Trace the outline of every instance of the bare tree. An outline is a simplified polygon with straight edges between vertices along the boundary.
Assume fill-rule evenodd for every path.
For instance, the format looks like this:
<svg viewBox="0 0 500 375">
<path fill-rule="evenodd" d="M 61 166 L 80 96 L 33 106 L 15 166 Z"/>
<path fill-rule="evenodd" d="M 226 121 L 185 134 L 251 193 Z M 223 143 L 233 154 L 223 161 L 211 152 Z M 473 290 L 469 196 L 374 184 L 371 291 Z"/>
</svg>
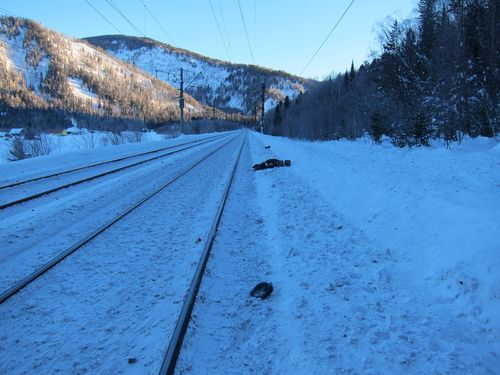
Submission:
<svg viewBox="0 0 500 375">
<path fill-rule="evenodd" d="M 23 139 L 16 137 L 12 140 L 10 147 L 9 154 L 10 154 L 9 159 L 11 161 L 15 161 L 24 159 L 28 157 L 28 154 L 25 152 L 24 141 Z"/>
<path fill-rule="evenodd" d="M 102 139 L 102 143 L 104 146 L 111 145 L 116 145 L 123 144 L 125 140 L 123 135 L 122 132 L 108 132 L 105 134 L 105 138 Z"/>
<path fill-rule="evenodd" d="M 50 154 L 54 148 L 54 144 L 51 138 L 47 134 L 43 134 L 37 139 L 26 142 L 26 146 L 28 147 L 28 151 L 30 155 L 34 157 L 37 156 L 44 156 Z"/>
<path fill-rule="evenodd" d="M 97 143 L 97 138 L 94 132 L 90 131 L 91 132 L 82 132 L 80 135 L 80 141 L 84 148 L 87 149 L 93 149 L 96 147 Z"/>
</svg>

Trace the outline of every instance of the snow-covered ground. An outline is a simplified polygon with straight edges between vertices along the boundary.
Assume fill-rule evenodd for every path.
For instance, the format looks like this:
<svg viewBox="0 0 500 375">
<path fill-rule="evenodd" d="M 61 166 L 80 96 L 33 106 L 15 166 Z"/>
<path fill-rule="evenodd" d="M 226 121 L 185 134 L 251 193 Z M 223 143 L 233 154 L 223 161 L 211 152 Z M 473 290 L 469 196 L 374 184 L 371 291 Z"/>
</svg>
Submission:
<svg viewBox="0 0 500 375">
<path fill-rule="evenodd" d="M 500 366 L 500 275 L 500 146 L 494 141 L 486 139 L 469 140 L 461 146 L 448 150 L 442 147 L 405 149 L 348 141 L 315 143 L 258 135 L 252 140 L 227 208 L 200 293 L 179 363 L 179 373 L 239 374 L 386 373 L 497 373 Z M 292 167 L 254 172 L 249 170 L 250 165 L 275 156 L 292 160 Z M 269 299 L 259 302 L 248 295 L 252 287 L 260 281 L 272 282 L 275 290 Z"/>
<path fill-rule="evenodd" d="M 166 136 L 155 132 L 148 132 L 137 134 L 137 132 L 130 132 L 126 131 L 121 133 L 123 143 L 118 145 L 112 145 L 109 140 L 114 137 L 106 132 L 99 131 L 92 133 L 85 131 L 81 134 L 71 134 L 64 136 L 52 134 L 46 134 L 42 133 L 41 137 L 42 141 L 50 151 L 49 155 L 54 155 L 71 153 L 71 155 L 61 156 L 61 160 L 64 159 L 71 164 L 74 161 L 87 160 L 89 157 L 97 160 L 103 155 L 119 155 L 128 150 L 133 152 L 134 149 L 143 149 L 144 145 L 138 143 L 145 142 L 154 148 L 156 142 L 167 140 Z M 0 138 L 0 164 L 5 163 L 10 163 L 11 156 L 9 151 L 11 147 L 11 140 L 4 138 Z M 198 139 L 207 135 L 182 135 L 179 137 L 175 138 L 175 142 L 185 140 Z M 40 166 L 52 165 L 41 159 L 36 163 Z M 16 161 L 15 165 L 11 166 L 19 171 L 20 161 Z M 111 145 L 113 150 L 97 150 Z M 141 142 L 137 142 L 139 135 L 141 138 Z M 26 163 L 26 161 L 21 161 L 21 163 Z M 28 164 L 32 165 L 32 160 Z"/>
<path fill-rule="evenodd" d="M 0 217 L 5 236 L 2 240 L 6 245 L 2 252 L 2 276 L 1 288 L 7 287 L 16 271 L 18 279 L 30 265 L 44 262 L 128 206 L 173 177 L 215 148 L 231 141 L 201 166 L 197 167 L 66 260 L 46 275 L 0 306 L 0 373 L 108 373 L 157 373 L 161 363 L 161 357 L 182 305 L 181 301 L 190 281 L 208 231 L 229 171 L 226 159 L 233 159 L 242 138 L 229 136 L 234 140 L 225 139 L 155 163 L 134 172 L 111 177 L 85 187 L 72 188 L 24 205 L 3 210 Z M 127 365 L 129 357 L 139 359 L 136 366 Z M 17 258 L 18 269 L 11 267 Z"/>
<path fill-rule="evenodd" d="M 198 374 L 453 373 L 495 374 L 500 366 L 500 147 L 493 139 L 466 140 L 462 146 L 403 149 L 362 141 L 304 142 L 249 133 L 179 360 L 177 372 Z M 201 168 L 107 233 L 0 307 L 0 373 L 157 373 L 196 260 L 204 240 L 238 142 L 234 143 Z M 161 178 L 177 171 L 203 153 L 203 149 L 126 175 L 103 180 L 100 184 L 74 189 L 52 201 L 48 197 L 8 211 L 17 222 L 2 234 L 4 243 L 50 248 L 77 238 L 80 231 L 88 230 L 93 218 L 103 219 L 151 187 Z M 30 172 L 63 156 L 56 155 L 7 164 L 12 175 L 24 173 L 16 164 Z M 292 160 L 292 167 L 253 172 L 250 166 L 272 157 Z M 274 291 L 267 300 L 258 300 L 249 296 L 250 289 L 261 280 L 273 283 Z M 97 157 L 86 150 L 63 155 L 70 162 Z M 141 147 L 129 145 L 91 150 L 106 159 L 119 147 Z M 48 237 L 38 244 L 46 228 Z M 128 365 L 128 357 L 138 360 Z"/>
</svg>

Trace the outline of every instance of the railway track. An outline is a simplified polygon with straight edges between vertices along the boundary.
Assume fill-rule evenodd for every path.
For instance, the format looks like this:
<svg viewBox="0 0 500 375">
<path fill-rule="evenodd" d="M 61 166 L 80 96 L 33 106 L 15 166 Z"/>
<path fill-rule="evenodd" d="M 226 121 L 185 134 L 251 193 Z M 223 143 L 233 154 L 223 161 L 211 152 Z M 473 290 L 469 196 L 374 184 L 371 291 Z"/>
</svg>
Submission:
<svg viewBox="0 0 500 375">
<path fill-rule="evenodd" d="M 156 189 L 124 210 L 119 214 L 109 221 L 81 239 L 33 272 L 1 293 L 0 298 L 0 304 L 4 303 L 20 291 L 72 254 L 94 239 L 130 213 L 139 207 L 186 174 L 209 158 L 230 143 L 241 137 L 237 135 L 235 136 L 230 136 L 230 139 L 219 145 L 214 149 L 208 152 L 164 183 Z"/>
<path fill-rule="evenodd" d="M 224 190 L 222 198 L 215 216 L 201 256 L 184 302 L 172 336 L 171 338 L 159 372 L 160 375 L 169 375 L 174 374 L 175 368 L 182 345 L 188 326 L 198 291 L 205 271 L 209 256 L 215 240 L 216 235 L 236 171 L 246 140 L 247 135 L 245 133 L 245 137 L 240 147 L 238 154 L 232 166 L 231 173 Z"/>
<path fill-rule="evenodd" d="M 231 135 L 219 135 L 205 139 L 192 141 L 176 145 L 114 159 L 89 165 L 42 176 L 5 185 L 0 186 L 0 191 L 8 192 L 10 196 L 14 196 L 14 199 L 10 198 L 3 199 L 0 195 L 0 210 L 20 204 L 66 188 L 74 186 L 130 168 L 150 162 L 162 158 L 226 137 Z M 94 168 L 105 166 L 140 157 L 160 153 L 160 154 L 137 161 L 106 170 L 83 177 L 76 175 L 74 179 L 61 184 L 56 181 L 55 186 L 44 187 L 29 193 L 25 196 L 22 191 L 16 193 L 15 189 L 21 189 L 27 185 L 35 183 L 39 183 L 44 180 L 54 179 L 64 175 L 76 174 Z M 167 151 L 163 153 L 160 152 Z"/>
</svg>

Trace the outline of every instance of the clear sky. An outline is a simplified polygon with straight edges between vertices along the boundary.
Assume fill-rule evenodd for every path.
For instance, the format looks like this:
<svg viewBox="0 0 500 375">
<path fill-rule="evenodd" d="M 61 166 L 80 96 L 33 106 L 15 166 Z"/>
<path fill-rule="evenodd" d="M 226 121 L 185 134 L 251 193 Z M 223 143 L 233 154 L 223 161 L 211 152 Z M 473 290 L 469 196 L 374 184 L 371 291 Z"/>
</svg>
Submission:
<svg viewBox="0 0 500 375">
<path fill-rule="evenodd" d="M 7 15 L 6 10 L 18 16 L 37 20 L 45 26 L 72 37 L 82 37 L 119 33 L 87 3 L 91 4 L 101 13 L 124 35 L 141 35 L 109 4 L 114 2 L 118 8 L 141 33 L 151 38 L 218 59 L 240 63 L 255 64 L 300 75 L 310 59 L 351 2 L 351 0 L 239 0 L 248 33 L 249 47 L 237 0 L 3 0 L 0 4 L 0 15 Z M 302 75 L 307 77 L 322 78 L 333 72 L 342 72 L 349 68 L 352 59 L 357 67 L 369 57 L 370 50 L 377 47 L 376 26 L 391 16 L 397 18 L 407 18 L 416 6 L 417 0 L 355 0 L 353 5 L 313 61 Z M 223 43 L 212 11 L 213 6 L 225 43 Z M 152 12 L 161 27 L 156 22 L 147 9 Z"/>
</svg>

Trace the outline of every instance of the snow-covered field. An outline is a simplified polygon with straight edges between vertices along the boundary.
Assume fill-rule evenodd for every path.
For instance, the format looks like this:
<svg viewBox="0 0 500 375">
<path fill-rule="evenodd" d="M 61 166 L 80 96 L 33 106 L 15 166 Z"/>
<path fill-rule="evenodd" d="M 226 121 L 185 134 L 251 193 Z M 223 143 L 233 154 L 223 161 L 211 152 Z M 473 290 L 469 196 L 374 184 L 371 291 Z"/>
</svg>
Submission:
<svg viewBox="0 0 500 375">
<path fill-rule="evenodd" d="M 434 374 L 439 373 L 497 373 L 500 366 L 500 179 L 500 147 L 495 141 L 484 139 L 468 140 L 464 145 L 447 150 L 442 147 L 405 149 L 348 141 L 313 143 L 259 135 L 252 140 L 231 197 L 196 306 L 179 364 L 180 372 L 221 374 L 404 373 Z M 275 156 L 292 160 L 292 167 L 253 172 L 247 166 Z M 260 281 L 272 282 L 275 290 L 268 300 L 258 302 L 247 294 Z"/>
<path fill-rule="evenodd" d="M 207 374 L 446 373 L 495 374 L 500 366 L 500 147 L 493 139 L 466 140 L 462 146 L 403 149 L 362 141 L 304 142 L 249 133 L 177 367 L 179 373 Z M 205 237 L 238 143 L 234 141 L 202 168 L 187 175 L 157 199 L 123 221 L 88 248 L 76 254 L 0 307 L 0 373 L 156 373 L 196 260 Z M 74 241 L 81 233 L 131 201 L 208 150 L 208 146 L 137 171 L 58 193 L 57 199 L 47 198 L 1 212 L 4 223 L 12 222 L 2 234 L 3 242 L 39 251 Z M 112 158 L 119 148 L 146 146 L 136 144 L 73 152 L 0 165 L 13 178 L 18 174 L 25 176 L 46 164 L 46 171 L 62 166 L 63 159 L 73 164 Z M 272 157 L 292 160 L 292 167 L 253 172 L 250 166 Z M 267 300 L 258 300 L 248 296 L 251 289 L 260 281 L 271 281 L 275 290 Z"/>
<path fill-rule="evenodd" d="M 41 140 L 49 151 L 48 155 L 71 154 L 63 157 L 72 164 L 72 160 L 78 161 L 86 158 L 98 159 L 103 155 L 117 155 L 130 149 L 132 153 L 134 149 L 143 149 L 144 145 L 139 143 L 144 142 L 154 147 L 154 142 L 167 140 L 166 136 L 155 132 L 135 133 L 137 132 L 123 132 L 119 140 L 111 134 L 106 132 L 97 132 L 91 133 L 87 131 L 81 134 L 72 134 L 64 136 L 49 134 L 41 134 Z M 12 157 L 9 151 L 11 147 L 11 140 L 4 138 L 0 138 L 0 164 L 5 163 L 9 163 Z M 197 139 L 206 135 L 183 135 L 175 139 L 182 140 Z M 109 149 L 101 151 L 97 149 L 112 146 L 113 151 Z M 112 145 L 111 140 L 123 142 L 121 144 Z M 47 165 L 50 163 L 40 160 L 39 165 Z M 19 169 L 19 164 L 15 164 L 14 168 Z M 140 136 L 140 142 L 137 141 Z M 71 158 L 71 160 L 66 159 Z"/>
</svg>

